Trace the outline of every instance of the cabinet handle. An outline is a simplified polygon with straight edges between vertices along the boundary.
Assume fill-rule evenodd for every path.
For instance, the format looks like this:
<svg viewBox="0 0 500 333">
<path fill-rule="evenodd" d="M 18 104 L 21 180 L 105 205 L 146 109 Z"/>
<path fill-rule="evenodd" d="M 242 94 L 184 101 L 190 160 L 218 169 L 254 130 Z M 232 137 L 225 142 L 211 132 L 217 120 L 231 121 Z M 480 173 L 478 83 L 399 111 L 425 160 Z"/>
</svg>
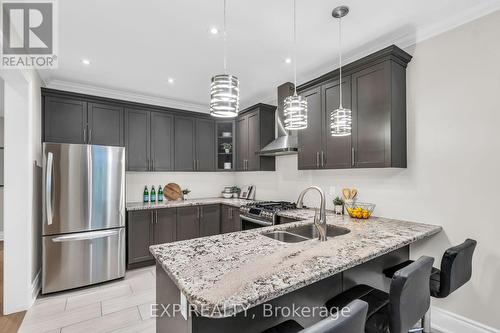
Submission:
<svg viewBox="0 0 500 333">
<path fill-rule="evenodd" d="M 157 225 L 158 221 L 158 212 L 156 209 L 155 214 L 155 222 Z"/>
<path fill-rule="evenodd" d="M 156 170 L 155 169 L 155 159 L 152 159 L 152 171 Z"/>
<path fill-rule="evenodd" d="M 200 218 L 203 218 L 203 207 L 201 207 L 199 208 L 200 212 Z"/>
<path fill-rule="evenodd" d="M 323 168 L 325 167 L 324 156 L 324 151 L 321 151 L 321 167 Z"/>
<path fill-rule="evenodd" d="M 89 140 L 88 140 L 90 144 L 92 141 L 92 129 L 87 130 L 89 131 Z"/>
<path fill-rule="evenodd" d="M 150 169 L 150 160 L 148 157 L 147 162 L 147 171 L 150 171 L 151 167 Z"/>
<path fill-rule="evenodd" d="M 196 161 L 197 160 L 193 159 L 193 169 L 196 170 Z"/>
<path fill-rule="evenodd" d="M 354 166 L 355 166 L 355 149 L 353 146 L 351 149 L 351 165 Z"/>
<path fill-rule="evenodd" d="M 320 160 L 319 155 L 321 153 L 317 152 L 316 155 L 316 167 L 319 168 L 320 161 L 318 160 Z"/>
<path fill-rule="evenodd" d="M 83 142 L 86 143 L 87 141 L 87 131 L 86 126 L 83 130 Z"/>
</svg>

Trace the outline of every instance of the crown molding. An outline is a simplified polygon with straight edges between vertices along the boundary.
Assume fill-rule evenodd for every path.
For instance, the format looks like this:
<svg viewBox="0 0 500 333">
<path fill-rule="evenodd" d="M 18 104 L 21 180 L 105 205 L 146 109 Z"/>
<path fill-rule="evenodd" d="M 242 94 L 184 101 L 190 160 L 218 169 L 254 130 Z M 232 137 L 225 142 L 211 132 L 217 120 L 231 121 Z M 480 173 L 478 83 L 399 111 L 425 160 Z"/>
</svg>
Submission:
<svg viewBox="0 0 500 333">
<path fill-rule="evenodd" d="M 166 98 L 153 96 L 127 91 L 102 87 L 98 86 L 73 82 L 55 79 L 47 81 L 46 88 L 67 91 L 77 93 L 90 95 L 127 101 L 146 104 L 166 107 L 204 113 L 209 113 L 208 106 L 201 104 Z"/>
</svg>

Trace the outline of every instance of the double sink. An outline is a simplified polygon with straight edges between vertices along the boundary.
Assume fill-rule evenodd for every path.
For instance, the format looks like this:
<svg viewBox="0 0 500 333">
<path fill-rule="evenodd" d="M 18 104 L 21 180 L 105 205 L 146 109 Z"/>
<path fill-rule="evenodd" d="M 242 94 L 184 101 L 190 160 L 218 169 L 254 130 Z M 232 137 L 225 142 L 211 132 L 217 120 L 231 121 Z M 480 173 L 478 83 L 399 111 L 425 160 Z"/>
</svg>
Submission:
<svg viewBox="0 0 500 333">
<path fill-rule="evenodd" d="M 314 224 L 310 224 L 302 226 L 295 227 L 288 229 L 263 233 L 263 235 L 272 239 L 287 243 L 296 243 L 318 238 L 319 234 L 317 229 Z M 347 234 L 351 231 L 346 228 L 331 225 L 327 225 L 327 237 L 330 238 Z"/>
</svg>

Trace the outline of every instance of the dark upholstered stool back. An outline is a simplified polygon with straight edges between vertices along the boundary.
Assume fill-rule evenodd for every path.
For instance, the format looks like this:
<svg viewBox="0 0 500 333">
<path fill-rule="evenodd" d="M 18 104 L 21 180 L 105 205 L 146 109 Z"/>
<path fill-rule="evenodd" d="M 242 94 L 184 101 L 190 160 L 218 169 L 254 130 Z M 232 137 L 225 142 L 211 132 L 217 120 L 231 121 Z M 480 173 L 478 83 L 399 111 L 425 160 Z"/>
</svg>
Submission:
<svg viewBox="0 0 500 333">
<path fill-rule="evenodd" d="M 467 239 L 464 243 L 450 248 L 444 253 L 441 264 L 440 281 L 439 291 L 433 292 L 432 296 L 438 298 L 442 298 L 446 297 L 460 287 L 470 280 L 472 273 L 472 258 L 477 242 L 471 239 Z"/>
<path fill-rule="evenodd" d="M 423 256 L 416 261 L 396 272 L 392 279 L 389 295 L 389 308 L 390 320 L 389 324 L 391 333 L 406 333 L 422 318 L 428 310 L 430 305 L 430 294 L 429 281 L 434 259 L 429 257 Z"/>
<path fill-rule="evenodd" d="M 345 310 L 339 310 L 337 318 L 331 317 L 324 319 L 312 326 L 299 332 L 301 333 L 365 333 L 365 325 L 368 308 L 368 304 L 366 302 L 359 300 L 354 300 L 346 306 Z"/>
</svg>

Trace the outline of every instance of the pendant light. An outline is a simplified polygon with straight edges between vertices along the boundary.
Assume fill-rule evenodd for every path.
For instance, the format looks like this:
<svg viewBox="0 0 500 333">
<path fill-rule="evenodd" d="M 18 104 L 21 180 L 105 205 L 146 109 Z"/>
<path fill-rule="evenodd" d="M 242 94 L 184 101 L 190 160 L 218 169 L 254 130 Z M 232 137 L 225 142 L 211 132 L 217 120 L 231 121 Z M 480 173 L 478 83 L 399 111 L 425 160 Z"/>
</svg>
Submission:
<svg viewBox="0 0 500 333">
<path fill-rule="evenodd" d="M 215 117 L 221 117 L 225 118 L 236 117 L 239 111 L 239 81 L 237 77 L 232 75 L 227 74 L 226 45 L 226 0 L 224 0 L 224 20 L 223 35 L 224 51 L 223 49 L 224 57 L 224 74 L 214 75 L 211 80 L 210 93 L 211 98 L 210 101 L 210 114 Z"/>
<path fill-rule="evenodd" d="M 293 0 L 293 28 L 294 50 L 293 62 L 294 64 L 294 92 L 293 96 L 286 97 L 284 101 L 284 114 L 285 118 L 284 122 L 284 126 L 286 130 L 299 130 L 307 128 L 307 100 L 301 96 L 297 95 L 297 89 L 296 91 L 297 81 L 297 61 L 296 48 L 297 50 L 296 41 L 296 0 Z"/>
<path fill-rule="evenodd" d="M 342 104 L 342 35 L 342 29 L 341 31 L 342 23 L 342 18 L 348 14 L 349 10 L 348 6 L 340 6 L 333 9 L 332 16 L 337 19 L 338 19 L 339 23 L 339 106 L 336 110 L 332 111 L 330 120 L 331 134 L 333 136 L 347 136 L 351 135 L 352 125 L 352 112 L 349 108 L 344 108 Z"/>
</svg>

